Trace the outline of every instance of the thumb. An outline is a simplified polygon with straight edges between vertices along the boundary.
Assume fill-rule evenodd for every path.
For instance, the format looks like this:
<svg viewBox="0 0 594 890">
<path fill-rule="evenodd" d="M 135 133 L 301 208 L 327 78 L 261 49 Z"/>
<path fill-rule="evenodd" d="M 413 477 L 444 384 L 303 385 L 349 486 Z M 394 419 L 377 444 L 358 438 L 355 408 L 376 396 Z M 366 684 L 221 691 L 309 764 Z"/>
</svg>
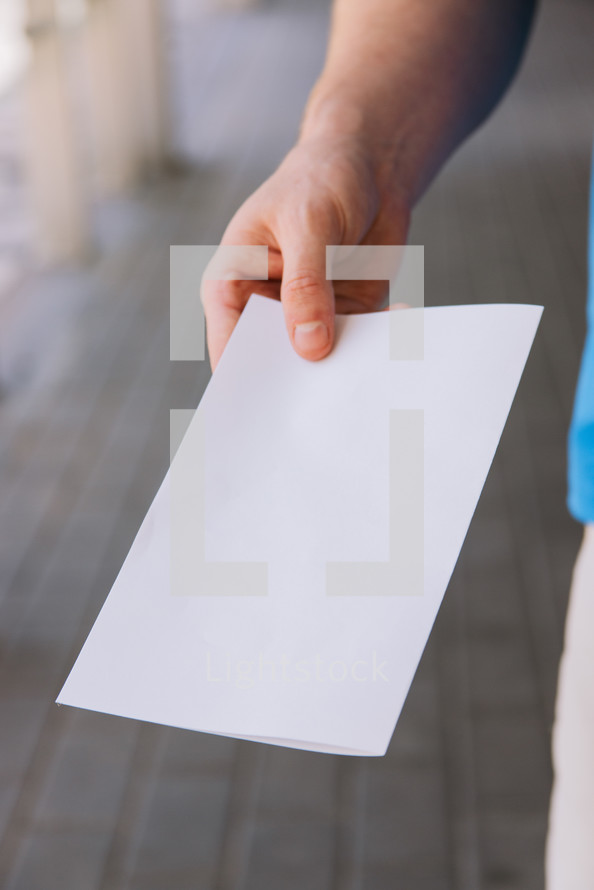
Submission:
<svg viewBox="0 0 594 890">
<path fill-rule="evenodd" d="M 285 321 L 292 344 L 297 353 L 307 359 L 315 361 L 323 358 L 331 351 L 334 339 L 334 321 L 335 309 L 332 282 L 326 279 L 326 244 L 336 243 L 331 232 L 318 234 L 298 232 L 285 241 L 289 246 L 283 250 L 283 274 L 281 288 L 281 301 L 284 307 Z"/>
</svg>

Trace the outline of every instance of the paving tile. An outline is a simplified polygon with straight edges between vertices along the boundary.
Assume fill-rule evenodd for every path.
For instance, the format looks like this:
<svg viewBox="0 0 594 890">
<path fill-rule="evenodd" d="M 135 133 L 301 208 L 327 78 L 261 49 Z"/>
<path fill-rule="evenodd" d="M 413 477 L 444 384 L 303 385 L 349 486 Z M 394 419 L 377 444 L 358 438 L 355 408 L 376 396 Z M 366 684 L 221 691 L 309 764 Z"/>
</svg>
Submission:
<svg viewBox="0 0 594 890">
<path fill-rule="evenodd" d="M 233 739 L 206 733 L 198 733 L 186 730 L 171 730 L 166 757 L 168 775 L 178 777 L 202 775 L 227 775 L 232 767 L 236 743 Z"/>
<path fill-rule="evenodd" d="M 48 776 L 35 813 L 35 823 L 42 827 L 103 829 L 108 834 L 116 817 L 130 765 L 138 728 L 135 722 L 85 711 L 76 713 L 68 732 L 62 740 Z"/>
<path fill-rule="evenodd" d="M 97 886 L 108 839 L 105 832 L 101 830 L 92 831 L 72 828 L 64 831 L 41 830 L 32 832 L 27 838 L 21 858 L 11 878 L 5 886 L 7 890 L 65 890 L 65 888 L 89 888 Z"/>
<path fill-rule="evenodd" d="M 490 715 L 482 714 L 476 717 L 475 725 L 477 772 L 477 782 L 480 796 L 487 798 L 500 796 L 530 801 L 537 796 L 545 805 L 550 785 L 551 772 L 548 742 L 535 709 L 531 712 L 511 710 Z"/>
<path fill-rule="evenodd" d="M 546 829 L 546 815 L 541 810 L 531 813 L 515 813 L 509 810 L 493 811 L 485 819 L 483 825 L 482 846 L 483 868 L 481 887 L 485 890 L 542 890 L 544 879 L 544 841 Z"/>
<path fill-rule="evenodd" d="M 164 884 L 169 874 L 178 872 L 190 875 L 207 875 L 211 881 L 215 870 L 228 791 L 228 779 L 224 777 L 195 777 L 171 778 L 164 776 L 156 786 L 136 860 L 131 886 L 139 890 L 149 881 L 154 882 L 160 878 Z"/>
<path fill-rule="evenodd" d="M 370 771 L 364 851 L 364 872 L 367 886 L 375 886 L 371 879 L 382 871 L 395 883 L 402 878 L 410 882 L 409 886 L 417 886 L 417 881 L 435 880 L 437 886 L 445 886 L 449 874 L 448 855 L 444 831 L 445 802 L 439 768 L 437 764 L 432 769 L 426 768 L 407 769 L 387 776 L 380 768 Z"/>
<path fill-rule="evenodd" d="M 303 886 L 304 882 L 315 890 L 329 886 L 332 874 L 335 835 L 334 812 L 337 798 L 335 757 L 271 747 L 267 749 L 256 821 L 254 826 L 253 843 L 246 886 L 247 890 L 255 890 L 259 887 L 281 885 L 289 890 Z"/>
</svg>

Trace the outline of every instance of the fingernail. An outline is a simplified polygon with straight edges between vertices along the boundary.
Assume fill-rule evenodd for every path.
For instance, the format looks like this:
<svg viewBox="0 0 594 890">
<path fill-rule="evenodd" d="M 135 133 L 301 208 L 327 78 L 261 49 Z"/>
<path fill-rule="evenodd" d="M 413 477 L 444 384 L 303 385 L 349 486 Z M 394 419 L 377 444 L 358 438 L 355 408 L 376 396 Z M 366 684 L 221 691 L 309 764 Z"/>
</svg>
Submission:
<svg viewBox="0 0 594 890">
<path fill-rule="evenodd" d="M 319 350 L 324 348 L 328 345 L 329 339 L 329 332 L 327 326 L 319 321 L 297 324 L 294 331 L 294 340 L 296 348 L 301 352 L 310 352 Z"/>
</svg>

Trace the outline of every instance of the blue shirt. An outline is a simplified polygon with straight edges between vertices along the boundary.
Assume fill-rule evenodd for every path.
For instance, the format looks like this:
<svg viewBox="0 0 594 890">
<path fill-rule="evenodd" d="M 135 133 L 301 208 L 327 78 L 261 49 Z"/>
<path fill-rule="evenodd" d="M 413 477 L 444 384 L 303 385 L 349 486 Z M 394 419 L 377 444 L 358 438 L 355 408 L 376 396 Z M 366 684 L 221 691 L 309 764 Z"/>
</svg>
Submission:
<svg viewBox="0 0 594 890">
<path fill-rule="evenodd" d="M 594 171 L 591 178 L 589 244 L 589 284 L 587 310 L 587 318 L 588 328 L 576 394 L 572 421 L 569 434 L 568 475 L 569 479 L 568 506 L 574 517 L 584 523 L 594 522 Z"/>
</svg>

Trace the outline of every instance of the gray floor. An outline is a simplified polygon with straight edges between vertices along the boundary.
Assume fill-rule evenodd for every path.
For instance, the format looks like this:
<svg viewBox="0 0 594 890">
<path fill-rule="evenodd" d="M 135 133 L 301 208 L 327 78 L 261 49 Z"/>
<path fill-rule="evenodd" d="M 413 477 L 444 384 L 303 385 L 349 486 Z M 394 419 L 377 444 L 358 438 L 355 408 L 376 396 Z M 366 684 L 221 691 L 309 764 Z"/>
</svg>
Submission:
<svg viewBox="0 0 594 890">
<path fill-rule="evenodd" d="M 594 116 L 594 6 L 585 0 L 545 0 L 525 69 L 503 107 L 453 161 L 418 209 L 412 241 L 426 246 L 428 304 L 500 301 L 545 303 L 542 326 L 463 552 L 386 758 L 376 760 L 332 757 L 227 740 L 58 707 L 52 702 L 88 631 L 168 464 L 168 409 L 195 406 L 207 380 L 206 367 L 168 363 L 168 248 L 171 243 L 213 243 L 236 205 L 276 164 L 292 140 L 302 104 L 321 58 L 327 17 L 311 0 L 270 3 L 251 16 L 206 17 L 178 0 L 169 33 L 178 151 L 194 164 L 191 172 L 97 210 L 97 227 L 103 251 L 91 266 L 32 277 L 2 309 L 0 435 L 0 886 L 6 890 L 303 890 L 430 890 L 537 890 L 542 887 L 542 858 L 551 775 L 549 743 L 567 589 L 580 531 L 565 510 L 565 439 L 584 329 L 588 167 Z"/>
</svg>

